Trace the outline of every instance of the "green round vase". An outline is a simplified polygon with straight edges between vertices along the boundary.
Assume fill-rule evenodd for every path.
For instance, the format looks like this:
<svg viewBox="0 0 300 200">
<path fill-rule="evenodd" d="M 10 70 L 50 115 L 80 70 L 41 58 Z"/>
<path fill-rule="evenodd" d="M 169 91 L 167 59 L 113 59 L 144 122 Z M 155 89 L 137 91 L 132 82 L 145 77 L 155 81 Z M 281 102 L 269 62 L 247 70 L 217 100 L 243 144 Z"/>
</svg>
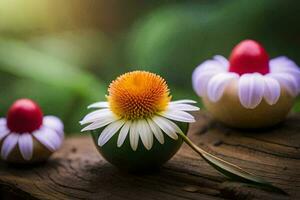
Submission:
<svg viewBox="0 0 300 200">
<path fill-rule="evenodd" d="M 98 144 L 98 138 L 104 128 L 100 128 L 92 131 L 93 140 L 96 147 L 102 156 L 109 162 L 118 168 L 125 171 L 134 172 L 146 172 L 158 170 L 164 163 L 171 159 L 174 154 L 178 151 L 181 146 L 183 142 L 182 138 L 179 135 L 177 140 L 172 139 L 166 134 L 162 131 L 164 135 L 164 144 L 160 144 L 153 134 L 153 145 L 151 149 L 147 150 L 144 146 L 140 138 L 136 152 L 131 148 L 129 138 L 129 132 L 122 146 L 117 148 L 117 140 L 119 133 L 118 131 L 106 144 L 104 144 L 101 148 Z M 175 122 L 186 135 L 189 127 L 188 123 L 181 123 Z"/>
</svg>

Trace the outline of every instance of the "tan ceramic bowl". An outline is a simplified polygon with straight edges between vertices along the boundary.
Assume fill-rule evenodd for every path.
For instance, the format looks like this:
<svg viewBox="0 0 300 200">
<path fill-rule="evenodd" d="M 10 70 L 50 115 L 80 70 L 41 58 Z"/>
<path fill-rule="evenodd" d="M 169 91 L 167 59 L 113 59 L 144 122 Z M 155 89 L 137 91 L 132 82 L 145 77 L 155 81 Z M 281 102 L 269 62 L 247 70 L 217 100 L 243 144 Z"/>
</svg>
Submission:
<svg viewBox="0 0 300 200">
<path fill-rule="evenodd" d="M 269 105 L 263 98 L 259 105 L 253 109 L 248 109 L 242 106 L 239 100 L 237 84 L 237 80 L 233 80 L 226 88 L 220 100 L 214 103 L 210 101 L 207 97 L 203 97 L 203 102 L 206 108 L 212 115 L 215 119 L 229 126 L 239 128 L 258 128 L 269 127 L 274 125 L 284 120 L 286 116 L 292 108 L 294 102 L 294 98 L 288 94 L 284 88 L 281 88 L 281 95 L 277 103 L 273 105 Z"/>
<path fill-rule="evenodd" d="M 22 164 L 32 164 L 46 161 L 51 156 L 53 152 L 50 151 L 40 143 L 34 138 L 33 139 L 33 155 L 31 159 L 32 160 L 24 160 L 19 150 L 19 148 L 17 144 L 5 161 L 9 163 Z M 0 147 L 2 147 L 2 143 L 4 142 L 0 142 Z"/>
</svg>

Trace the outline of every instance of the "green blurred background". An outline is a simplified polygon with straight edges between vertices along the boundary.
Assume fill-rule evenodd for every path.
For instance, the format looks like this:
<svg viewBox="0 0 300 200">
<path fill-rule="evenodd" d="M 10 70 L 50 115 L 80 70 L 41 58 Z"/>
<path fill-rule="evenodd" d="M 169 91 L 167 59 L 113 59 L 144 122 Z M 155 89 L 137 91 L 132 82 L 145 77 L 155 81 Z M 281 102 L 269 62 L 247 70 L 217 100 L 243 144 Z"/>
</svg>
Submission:
<svg viewBox="0 0 300 200">
<path fill-rule="evenodd" d="M 105 99 L 106 89 L 111 80 L 121 73 L 135 69 L 143 69 L 158 73 L 166 79 L 170 87 L 174 99 L 187 98 L 198 100 L 191 87 L 191 73 L 198 64 L 216 54 L 228 56 L 233 46 L 241 40 L 249 38 L 258 40 L 265 46 L 271 57 L 286 55 L 300 64 L 300 1 L 268 0 L 230 0 L 226 1 L 216 0 L 199 0 L 195 1 L 173 0 L 164 0 L 158 1 L 148 0 L 9 0 L 0 0 L 0 115 L 5 116 L 8 108 L 13 101 L 19 98 L 26 97 L 36 100 L 41 106 L 45 114 L 52 114 L 61 117 L 65 124 L 67 133 L 78 133 L 80 129 L 78 122 L 87 112 L 86 107 L 90 103 Z M 300 111 L 299 99 L 295 106 L 293 111 Z"/>
</svg>

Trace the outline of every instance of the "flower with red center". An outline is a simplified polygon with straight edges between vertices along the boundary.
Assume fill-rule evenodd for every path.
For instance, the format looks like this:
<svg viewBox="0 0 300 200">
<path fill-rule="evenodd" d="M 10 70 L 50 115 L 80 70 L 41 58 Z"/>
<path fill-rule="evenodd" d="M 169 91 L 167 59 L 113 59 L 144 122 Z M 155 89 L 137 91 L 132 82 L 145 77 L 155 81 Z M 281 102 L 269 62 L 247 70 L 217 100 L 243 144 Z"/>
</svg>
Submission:
<svg viewBox="0 0 300 200">
<path fill-rule="evenodd" d="M 261 44 L 253 40 L 244 40 L 234 47 L 228 61 L 224 56 L 216 55 L 212 60 L 208 60 L 199 65 L 194 71 L 192 77 L 193 87 L 195 91 L 202 99 L 205 106 L 214 118 L 230 126 L 241 128 L 258 128 L 271 126 L 283 120 L 292 107 L 295 97 L 300 93 L 300 70 L 296 64 L 291 60 L 283 56 L 275 58 L 269 60 L 269 56 Z"/>
<path fill-rule="evenodd" d="M 15 101 L 8 111 L 7 118 L 0 118 L 0 142 L 2 142 L 1 153 L 1 158 L 7 161 L 12 151 L 17 149 L 22 157 L 25 161 L 29 161 L 32 159 L 34 150 L 34 141 L 36 141 L 47 149 L 51 152 L 56 151 L 61 145 L 64 136 L 63 127 L 63 123 L 57 117 L 51 116 L 44 116 L 40 108 L 36 103 L 29 99 L 20 99 Z M 14 161 L 14 158 L 10 159 Z"/>
<path fill-rule="evenodd" d="M 282 56 L 269 60 L 269 56 L 261 44 L 253 40 L 244 40 L 237 45 L 233 50 L 230 56 L 229 61 L 225 58 L 219 55 L 215 56 L 214 59 L 205 61 L 196 68 L 193 73 L 192 79 L 194 91 L 201 97 L 206 97 L 213 102 L 217 102 L 221 99 L 226 87 L 234 81 L 238 82 L 236 88 L 241 105 L 248 109 L 254 109 L 260 104 L 263 99 L 267 104 L 272 105 L 276 104 L 283 90 L 286 90 L 290 96 L 294 97 L 298 95 L 300 91 L 300 70 L 294 62 L 286 57 Z"/>
</svg>

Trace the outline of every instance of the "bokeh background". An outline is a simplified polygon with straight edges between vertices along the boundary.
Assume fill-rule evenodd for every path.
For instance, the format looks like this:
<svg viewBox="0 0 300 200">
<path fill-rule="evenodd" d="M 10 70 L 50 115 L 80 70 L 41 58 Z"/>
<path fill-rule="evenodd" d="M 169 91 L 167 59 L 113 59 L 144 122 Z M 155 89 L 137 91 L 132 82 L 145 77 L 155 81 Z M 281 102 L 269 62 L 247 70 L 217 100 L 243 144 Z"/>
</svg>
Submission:
<svg viewBox="0 0 300 200">
<path fill-rule="evenodd" d="M 187 98 L 198 100 L 191 87 L 191 73 L 198 64 L 216 54 L 228 56 L 234 45 L 240 41 L 248 38 L 258 40 L 265 46 L 271 57 L 286 55 L 300 64 L 300 1 L 276 0 L 188 0 L 159 0 L 28 0 L 0 0 L 0 116 L 5 116 L 8 108 L 13 101 L 19 98 L 26 97 L 36 100 L 41 106 L 45 114 L 53 114 L 62 118 L 65 123 L 67 133 L 78 133 L 80 129 L 78 122 L 87 112 L 86 107 L 90 103 L 105 99 L 106 89 L 109 83 L 119 74 L 135 69 L 143 69 L 158 73 L 166 79 L 170 87 L 174 99 Z M 300 111 L 300 103 L 298 99 L 293 111 Z"/>
</svg>

